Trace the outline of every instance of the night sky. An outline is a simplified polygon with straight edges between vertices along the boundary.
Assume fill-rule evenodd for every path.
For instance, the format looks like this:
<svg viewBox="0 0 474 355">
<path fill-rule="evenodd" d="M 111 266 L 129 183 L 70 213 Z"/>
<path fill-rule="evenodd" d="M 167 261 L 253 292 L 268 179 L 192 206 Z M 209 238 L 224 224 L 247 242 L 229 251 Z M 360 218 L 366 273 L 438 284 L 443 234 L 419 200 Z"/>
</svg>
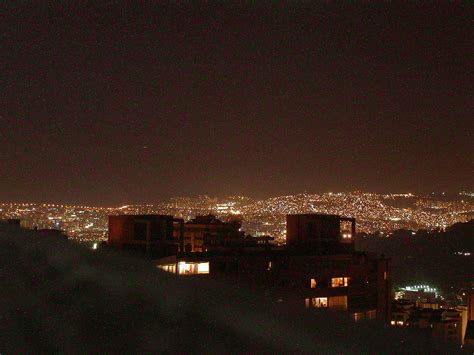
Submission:
<svg viewBox="0 0 474 355">
<path fill-rule="evenodd" d="M 115 2 L 93 1 L 88 6 L 71 1 L 3 1 L 0 22 L 0 201 L 22 201 L 109 204 L 154 202 L 174 196 L 207 194 L 215 197 L 243 193 L 257 198 L 291 193 L 358 190 L 382 192 L 455 192 L 474 189 L 473 68 L 474 59 L 473 8 L 470 4 L 403 5 L 333 5 L 294 1 L 278 5 L 256 1 L 257 5 L 208 4 L 182 0 L 170 5 L 127 5 Z"/>
</svg>

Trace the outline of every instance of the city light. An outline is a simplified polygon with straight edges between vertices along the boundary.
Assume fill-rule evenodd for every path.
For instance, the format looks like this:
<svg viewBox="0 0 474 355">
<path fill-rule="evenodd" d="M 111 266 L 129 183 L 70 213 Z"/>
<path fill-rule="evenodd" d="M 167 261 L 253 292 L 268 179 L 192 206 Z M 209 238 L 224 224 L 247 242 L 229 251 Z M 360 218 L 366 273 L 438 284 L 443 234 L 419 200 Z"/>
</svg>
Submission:
<svg viewBox="0 0 474 355">
<path fill-rule="evenodd" d="M 411 286 L 407 286 L 400 288 L 398 292 L 397 291 L 395 294 L 395 298 L 397 299 L 397 292 L 398 294 L 398 296 L 403 296 L 405 291 L 414 292 L 434 293 L 436 298 L 437 297 L 439 296 L 437 288 L 433 287 L 429 285 L 415 285 Z"/>
<path fill-rule="evenodd" d="M 0 218 L 19 218 L 28 227 L 63 229 L 71 239 L 81 242 L 99 242 L 107 239 L 108 216 L 120 214 L 158 214 L 173 215 L 186 221 L 198 215 L 214 214 L 221 219 L 238 215 L 243 219 L 242 230 L 251 235 L 272 235 L 276 242 L 282 244 L 286 239 L 286 214 L 315 213 L 333 214 L 356 218 L 358 222 L 357 231 L 369 233 L 380 231 L 383 236 L 390 237 L 391 232 L 398 229 L 416 230 L 421 229 L 430 230 L 470 220 L 474 209 L 474 201 L 468 199 L 464 200 L 441 201 L 436 199 L 436 195 L 416 196 L 410 193 L 398 194 L 381 194 L 358 192 L 337 193 L 302 194 L 273 197 L 263 200 L 258 200 L 242 196 L 232 196 L 225 198 L 215 198 L 204 196 L 193 198 L 185 197 L 173 198 L 166 202 L 138 205 L 125 205 L 117 207 L 97 207 L 91 206 L 23 203 L 0 203 Z M 413 201 L 409 207 L 395 207 L 394 201 L 403 201 L 408 198 Z M 350 233 L 342 232 L 341 239 L 350 239 L 354 237 Z M 457 255 L 470 256 L 471 251 L 459 251 Z"/>
</svg>

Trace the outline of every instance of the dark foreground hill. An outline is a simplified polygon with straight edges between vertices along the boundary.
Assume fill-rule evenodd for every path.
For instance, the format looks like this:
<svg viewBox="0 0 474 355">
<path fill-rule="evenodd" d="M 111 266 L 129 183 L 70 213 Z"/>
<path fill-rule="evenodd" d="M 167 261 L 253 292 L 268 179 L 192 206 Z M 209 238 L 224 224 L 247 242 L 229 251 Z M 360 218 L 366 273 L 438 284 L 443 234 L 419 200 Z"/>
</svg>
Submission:
<svg viewBox="0 0 474 355">
<path fill-rule="evenodd" d="M 406 330 L 395 330 L 375 322 L 353 322 L 336 314 L 310 314 L 299 309 L 289 309 L 281 306 L 259 290 L 238 289 L 230 283 L 177 277 L 159 272 L 147 261 L 130 258 L 107 251 L 94 252 L 67 241 L 38 235 L 33 231 L 25 231 L 0 224 L 0 354 L 25 353 L 149 353 L 153 352 L 184 353 L 272 352 L 377 353 L 428 353 L 453 351 L 432 342 L 421 333 L 413 333 Z"/>
<path fill-rule="evenodd" d="M 392 259 L 393 275 L 393 280 L 396 285 L 401 286 L 417 284 L 431 284 L 449 291 L 452 286 L 457 288 L 469 287 L 474 280 L 474 220 L 463 223 L 457 223 L 442 230 L 434 230 L 430 231 L 424 230 L 413 231 L 401 229 L 393 232 L 388 238 L 382 237 L 377 233 L 371 234 L 358 234 L 356 240 L 357 250 L 382 254 Z"/>
</svg>

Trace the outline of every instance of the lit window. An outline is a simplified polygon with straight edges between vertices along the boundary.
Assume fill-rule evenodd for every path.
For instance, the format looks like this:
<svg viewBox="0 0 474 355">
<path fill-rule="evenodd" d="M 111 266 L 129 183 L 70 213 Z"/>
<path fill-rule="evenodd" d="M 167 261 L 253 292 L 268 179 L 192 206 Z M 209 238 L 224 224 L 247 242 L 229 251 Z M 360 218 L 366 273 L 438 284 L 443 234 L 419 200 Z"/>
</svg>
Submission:
<svg viewBox="0 0 474 355">
<path fill-rule="evenodd" d="M 326 297 L 322 297 L 318 298 L 312 298 L 312 307 L 317 308 L 327 308 L 328 306 L 328 298 Z"/>
<path fill-rule="evenodd" d="M 391 323 L 391 325 L 395 325 L 397 323 L 393 320 L 389 323 Z"/>
<path fill-rule="evenodd" d="M 357 312 L 353 314 L 354 320 L 355 321 L 357 322 L 358 321 L 362 320 L 364 316 L 364 313 L 360 312 Z"/>
<path fill-rule="evenodd" d="M 317 287 L 317 284 L 316 279 L 311 279 L 311 287 L 312 289 Z"/>
<path fill-rule="evenodd" d="M 384 280 L 387 280 L 387 275 L 388 277 L 387 271 L 384 271 Z"/>
<path fill-rule="evenodd" d="M 209 262 L 194 263 L 180 262 L 178 264 L 178 274 L 182 275 L 201 274 L 209 274 Z"/>
<path fill-rule="evenodd" d="M 178 272 L 180 275 L 183 274 L 191 274 L 191 266 L 193 265 L 183 262 L 179 262 L 178 267 Z"/>
<path fill-rule="evenodd" d="M 331 281 L 331 287 L 347 287 L 349 284 L 350 277 L 338 277 L 336 278 L 332 278 Z"/>
<path fill-rule="evenodd" d="M 206 263 L 198 263 L 198 274 L 209 274 L 209 264 L 208 262 Z"/>
<path fill-rule="evenodd" d="M 311 307 L 312 308 L 327 308 L 328 306 L 328 299 L 327 297 L 323 297 L 321 298 L 306 298 L 305 301 L 305 307 L 307 308 Z"/>
<path fill-rule="evenodd" d="M 272 268 L 272 263 L 273 262 L 269 261 L 267 269 L 269 272 Z"/>
<path fill-rule="evenodd" d="M 173 274 L 176 273 L 176 264 L 168 264 L 164 265 L 157 265 L 158 268 L 166 272 L 173 273 Z"/>
<path fill-rule="evenodd" d="M 329 297 L 328 302 L 328 308 L 336 310 L 347 310 L 347 296 L 336 296 L 334 297 Z"/>
</svg>

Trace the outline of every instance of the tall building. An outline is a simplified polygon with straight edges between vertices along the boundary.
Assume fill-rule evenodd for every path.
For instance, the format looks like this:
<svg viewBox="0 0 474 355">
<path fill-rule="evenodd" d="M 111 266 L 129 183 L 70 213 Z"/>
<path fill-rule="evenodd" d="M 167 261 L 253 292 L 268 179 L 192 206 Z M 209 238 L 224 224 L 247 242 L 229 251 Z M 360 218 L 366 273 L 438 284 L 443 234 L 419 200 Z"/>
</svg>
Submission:
<svg viewBox="0 0 474 355">
<path fill-rule="evenodd" d="M 240 231 L 241 223 L 237 220 L 224 222 L 212 215 L 207 215 L 203 216 L 197 216 L 184 224 L 184 250 L 191 252 L 202 252 L 242 241 L 244 237 L 244 233 Z"/>
<path fill-rule="evenodd" d="M 331 254 L 350 253 L 354 251 L 354 242 L 356 230 L 355 219 L 342 217 L 337 215 L 311 214 L 297 214 L 293 215 L 287 215 L 287 246 L 294 247 L 306 250 L 316 254 Z"/>
<path fill-rule="evenodd" d="M 352 234 L 355 230 L 355 221 L 337 216 L 313 215 L 292 215 L 287 218 L 287 232 L 290 237 L 287 247 L 271 247 L 267 244 L 232 245 L 215 251 L 195 253 L 179 253 L 175 259 L 168 258 L 157 261 L 158 267 L 164 270 L 174 272 L 180 275 L 200 275 L 204 277 L 229 278 L 238 283 L 266 288 L 274 297 L 276 301 L 320 311 L 327 309 L 348 312 L 356 320 L 378 318 L 387 319 L 390 313 L 391 297 L 391 280 L 389 260 L 365 253 L 353 252 Z M 341 230 L 341 221 L 350 221 L 350 230 Z"/>
<path fill-rule="evenodd" d="M 108 245 L 115 248 L 142 253 L 155 257 L 171 255 L 176 255 L 182 242 L 182 232 L 179 233 L 180 237 L 177 239 L 173 237 L 174 224 L 178 224 L 182 227 L 182 220 L 176 219 L 172 216 L 162 215 L 117 215 L 115 216 L 109 216 L 109 220 L 108 229 L 109 233 L 108 238 Z"/>
</svg>

